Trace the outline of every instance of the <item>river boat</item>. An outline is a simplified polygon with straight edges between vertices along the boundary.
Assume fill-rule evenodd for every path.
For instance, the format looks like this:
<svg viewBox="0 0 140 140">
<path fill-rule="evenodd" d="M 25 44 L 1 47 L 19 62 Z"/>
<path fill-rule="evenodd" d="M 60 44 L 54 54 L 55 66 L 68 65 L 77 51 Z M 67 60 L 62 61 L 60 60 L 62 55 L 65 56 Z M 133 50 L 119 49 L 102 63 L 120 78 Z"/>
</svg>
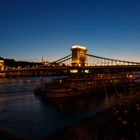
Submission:
<svg viewBox="0 0 140 140">
<path fill-rule="evenodd" d="M 140 74 L 129 74 L 131 75 L 127 75 L 128 80 L 139 80 L 140 78 Z"/>
<path fill-rule="evenodd" d="M 69 97 L 73 97 L 82 95 L 86 95 L 90 93 L 95 94 L 102 91 L 103 93 L 104 87 L 100 84 L 96 82 L 98 81 L 93 80 L 93 78 L 89 76 L 69 76 L 71 77 L 58 78 L 51 81 L 48 81 L 44 83 L 41 87 L 36 89 L 35 92 L 35 94 L 40 94 L 48 98 L 58 98 Z"/>
</svg>

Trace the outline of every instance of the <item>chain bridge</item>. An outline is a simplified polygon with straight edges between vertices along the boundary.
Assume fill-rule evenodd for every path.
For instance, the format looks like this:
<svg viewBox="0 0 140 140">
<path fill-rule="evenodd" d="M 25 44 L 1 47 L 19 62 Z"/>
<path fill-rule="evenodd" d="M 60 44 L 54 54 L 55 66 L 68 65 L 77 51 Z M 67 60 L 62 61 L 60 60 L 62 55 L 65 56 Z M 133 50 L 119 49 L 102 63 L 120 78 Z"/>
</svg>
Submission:
<svg viewBox="0 0 140 140">
<path fill-rule="evenodd" d="M 72 53 L 59 59 L 49 63 L 46 65 L 44 65 L 32 68 L 21 68 L 6 70 L 1 71 L 0 73 L 11 73 L 11 75 L 15 75 L 12 73 L 16 73 L 24 75 L 66 75 L 71 73 L 80 72 L 84 72 L 92 74 L 105 74 L 116 73 L 135 74 L 140 74 L 140 62 L 136 62 L 124 60 L 119 60 L 111 58 L 103 57 L 87 53 L 87 48 L 83 46 L 75 45 L 76 46 L 72 46 L 71 51 Z"/>
<path fill-rule="evenodd" d="M 132 61 L 121 60 L 109 58 L 107 58 L 95 55 L 90 54 L 86 54 L 87 61 L 83 63 L 78 62 L 78 63 L 75 64 L 77 65 L 73 65 L 72 58 L 72 54 L 68 55 L 64 57 L 62 57 L 62 58 L 52 62 L 53 63 L 49 63 L 55 66 L 64 66 L 79 67 L 94 67 L 92 68 L 97 67 L 121 67 L 119 66 L 126 67 L 137 67 L 137 66 L 139 67 L 140 66 L 140 62 L 136 62 Z"/>
<path fill-rule="evenodd" d="M 137 72 L 137 74 L 140 70 L 140 62 L 135 62 L 131 61 L 121 60 L 109 58 L 99 56 L 87 53 L 87 49 L 85 47 L 81 46 L 74 46 L 70 49 L 72 50 L 72 54 L 68 55 L 57 60 L 52 63 L 51 64 L 58 67 L 66 66 L 67 67 L 70 69 L 85 70 L 87 70 L 91 72 L 101 73 L 108 72 Z"/>
</svg>

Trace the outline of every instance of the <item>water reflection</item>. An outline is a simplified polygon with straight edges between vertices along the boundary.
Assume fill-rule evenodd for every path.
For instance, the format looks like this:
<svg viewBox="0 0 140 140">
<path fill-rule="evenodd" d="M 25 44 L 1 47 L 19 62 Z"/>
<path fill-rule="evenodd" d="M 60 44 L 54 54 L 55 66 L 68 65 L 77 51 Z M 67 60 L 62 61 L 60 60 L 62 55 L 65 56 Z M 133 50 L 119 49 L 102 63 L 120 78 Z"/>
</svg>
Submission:
<svg viewBox="0 0 140 140">
<path fill-rule="evenodd" d="M 63 99 L 53 101 L 42 98 L 34 95 L 34 89 L 38 86 L 45 80 L 47 80 L 51 78 L 43 77 L 24 77 L 22 78 L 15 78 L 5 79 L 7 78 L 0 79 L 0 128 L 6 128 L 11 130 L 19 134 L 24 135 L 34 140 L 36 139 L 40 139 L 40 138 L 49 134 L 63 127 L 74 124 L 74 123 L 79 121 L 84 118 L 88 117 L 95 114 L 95 113 L 107 108 L 108 108 L 114 104 L 115 104 L 116 98 L 119 98 L 114 95 L 115 94 L 110 94 L 106 95 L 105 93 L 101 94 L 101 96 L 97 96 L 93 95 L 69 99 Z"/>
<path fill-rule="evenodd" d="M 90 112 L 90 113 L 102 110 L 102 109 L 106 109 L 107 108 L 113 104 L 116 97 L 114 94 L 110 95 L 107 95 L 104 93 L 99 96 L 92 95 L 92 94 L 84 96 L 75 97 L 69 98 L 71 99 L 67 98 L 59 99 L 49 100 L 43 97 L 44 98 L 36 96 L 37 100 L 41 100 L 39 101 L 42 102 L 42 105 L 47 107 L 48 106 L 49 106 L 61 112 L 67 113 L 82 112 Z"/>
</svg>

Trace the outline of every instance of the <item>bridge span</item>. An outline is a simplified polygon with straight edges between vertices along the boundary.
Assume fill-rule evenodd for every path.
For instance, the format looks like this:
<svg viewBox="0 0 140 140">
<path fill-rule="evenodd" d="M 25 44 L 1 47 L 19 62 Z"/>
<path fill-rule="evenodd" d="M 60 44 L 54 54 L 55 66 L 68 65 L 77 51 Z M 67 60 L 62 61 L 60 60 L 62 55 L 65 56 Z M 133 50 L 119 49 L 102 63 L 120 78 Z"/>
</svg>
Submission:
<svg viewBox="0 0 140 140">
<path fill-rule="evenodd" d="M 86 47 L 77 45 L 71 47 L 72 54 L 70 54 L 61 58 L 50 63 L 47 63 L 47 65 L 44 65 L 40 66 L 32 68 L 13 68 L 2 70 L 0 72 L 1 76 L 2 74 L 9 75 L 68 75 L 74 72 L 80 73 L 83 72 L 91 74 L 95 74 L 118 73 L 133 74 L 131 73 L 137 74 L 135 73 L 139 74 L 140 72 L 140 62 L 136 62 L 123 60 L 119 60 L 110 58 L 107 58 L 95 55 L 89 54 L 88 55 Z"/>
<path fill-rule="evenodd" d="M 127 65 L 123 66 L 121 65 L 119 66 L 115 65 L 117 66 L 113 65 L 115 66 L 84 66 L 80 67 L 70 66 L 51 66 L 31 68 L 25 68 L 5 70 L 1 71 L 0 73 L 4 75 L 15 76 L 13 75 L 22 76 L 45 76 L 62 75 L 68 75 L 74 73 L 87 73 L 92 75 L 95 74 L 117 74 L 122 73 L 127 75 L 128 74 L 140 74 L 140 65 Z"/>
</svg>

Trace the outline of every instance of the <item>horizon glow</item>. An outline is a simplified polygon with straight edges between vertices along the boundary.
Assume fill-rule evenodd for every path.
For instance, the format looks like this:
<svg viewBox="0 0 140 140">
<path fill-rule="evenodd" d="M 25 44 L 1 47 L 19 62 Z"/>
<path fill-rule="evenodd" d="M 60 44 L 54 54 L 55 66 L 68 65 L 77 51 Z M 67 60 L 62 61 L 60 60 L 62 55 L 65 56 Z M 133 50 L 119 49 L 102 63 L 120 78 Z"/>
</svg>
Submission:
<svg viewBox="0 0 140 140">
<path fill-rule="evenodd" d="M 105 0 L 107 1 L 99 0 L 66 0 L 68 1 L 60 0 L 61 1 L 53 0 L 1 0 L 0 3 L 0 50 L 0 57 L 8 58 L 18 60 L 32 60 L 41 61 L 42 57 L 49 61 L 53 61 L 63 57 L 71 53 L 70 47 L 76 44 L 80 44 L 88 48 L 88 53 L 91 54 L 108 58 L 140 62 L 140 55 L 139 57 L 140 49 L 140 15 L 140 2 L 135 0 L 131 1 L 130 0 L 124 1 L 117 1 Z"/>
</svg>

